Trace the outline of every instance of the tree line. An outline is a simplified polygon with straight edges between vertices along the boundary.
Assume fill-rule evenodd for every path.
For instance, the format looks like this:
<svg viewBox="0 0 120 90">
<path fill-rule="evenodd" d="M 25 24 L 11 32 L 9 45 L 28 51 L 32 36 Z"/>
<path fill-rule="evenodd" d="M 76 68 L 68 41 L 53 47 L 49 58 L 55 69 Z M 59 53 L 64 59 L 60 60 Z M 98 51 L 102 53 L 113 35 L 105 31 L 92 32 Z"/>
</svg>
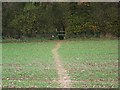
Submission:
<svg viewBox="0 0 120 90">
<path fill-rule="evenodd" d="M 112 2 L 107 3 L 89 2 L 42 2 L 22 2 L 16 3 L 11 2 L 7 2 L 2 4 L 2 37 L 5 38 L 17 38 L 15 39 L 26 37 L 50 37 L 51 35 L 55 35 L 56 37 L 56 31 L 65 31 L 66 38 L 81 37 L 105 37 L 109 36 L 112 37 L 116 37 L 120 36 L 118 32 L 118 26 L 119 22 L 118 17 L 118 3 Z"/>
</svg>

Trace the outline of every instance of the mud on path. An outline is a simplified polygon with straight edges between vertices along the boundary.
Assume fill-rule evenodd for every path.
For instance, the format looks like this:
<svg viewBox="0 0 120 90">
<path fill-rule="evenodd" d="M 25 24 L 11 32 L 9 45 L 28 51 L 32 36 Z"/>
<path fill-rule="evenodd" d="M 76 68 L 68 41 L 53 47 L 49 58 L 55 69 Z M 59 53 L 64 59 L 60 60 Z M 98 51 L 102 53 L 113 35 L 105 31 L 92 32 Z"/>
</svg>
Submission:
<svg viewBox="0 0 120 90">
<path fill-rule="evenodd" d="M 55 64 L 58 74 L 59 82 L 61 86 L 61 88 L 70 88 L 71 84 L 71 81 L 69 76 L 68 76 L 66 71 L 61 61 L 61 59 L 58 53 L 58 49 L 59 49 L 63 41 L 57 41 L 57 43 L 55 47 L 53 48 L 52 53 L 54 58 Z"/>
</svg>

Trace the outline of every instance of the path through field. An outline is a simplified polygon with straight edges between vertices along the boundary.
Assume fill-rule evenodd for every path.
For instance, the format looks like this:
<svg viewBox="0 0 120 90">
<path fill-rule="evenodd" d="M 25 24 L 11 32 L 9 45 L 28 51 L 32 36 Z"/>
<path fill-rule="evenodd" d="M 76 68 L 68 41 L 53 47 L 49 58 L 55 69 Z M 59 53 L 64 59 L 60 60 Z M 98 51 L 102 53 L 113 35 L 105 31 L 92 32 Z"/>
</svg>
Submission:
<svg viewBox="0 0 120 90">
<path fill-rule="evenodd" d="M 57 43 L 55 47 L 52 51 L 55 62 L 57 71 L 58 71 L 59 81 L 60 84 L 62 88 L 70 88 L 71 82 L 70 78 L 67 74 L 65 68 L 64 68 L 59 55 L 58 53 L 58 49 L 59 49 L 62 43 L 62 41 L 57 41 Z"/>
</svg>

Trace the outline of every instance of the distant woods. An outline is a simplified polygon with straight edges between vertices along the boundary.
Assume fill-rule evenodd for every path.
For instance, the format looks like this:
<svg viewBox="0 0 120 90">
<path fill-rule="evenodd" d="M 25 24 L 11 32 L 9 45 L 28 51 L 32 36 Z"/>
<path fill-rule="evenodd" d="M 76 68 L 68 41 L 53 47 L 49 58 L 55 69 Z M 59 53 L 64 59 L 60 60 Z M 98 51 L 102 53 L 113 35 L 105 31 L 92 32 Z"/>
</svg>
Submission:
<svg viewBox="0 0 120 90">
<path fill-rule="evenodd" d="M 44 3 L 38 2 L 30 2 L 24 3 L 26 2 L 20 3 L 14 3 L 10 2 L 8 3 L 3 3 L 2 6 L 2 16 L 2 37 L 5 38 L 14 38 L 19 39 L 29 37 L 27 38 L 34 37 L 44 37 L 44 38 L 48 37 L 48 38 L 52 35 L 57 36 L 57 32 L 55 31 L 65 31 L 66 38 L 85 37 L 111 37 L 116 37 L 120 36 L 118 32 L 118 26 L 119 22 L 118 17 L 118 3 L 83 3 L 77 2 L 71 3 L 73 2 L 62 3 L 42 2 Z"/>
</svg>

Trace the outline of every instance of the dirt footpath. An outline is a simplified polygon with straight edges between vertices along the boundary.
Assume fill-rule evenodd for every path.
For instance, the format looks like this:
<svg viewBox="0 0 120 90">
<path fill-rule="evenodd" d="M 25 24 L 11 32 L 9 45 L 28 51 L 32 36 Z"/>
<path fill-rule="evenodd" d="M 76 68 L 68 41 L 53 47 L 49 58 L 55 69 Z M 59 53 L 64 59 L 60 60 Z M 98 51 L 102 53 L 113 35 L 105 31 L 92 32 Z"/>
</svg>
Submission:
<svg viewBox="0 0 120 90">
<path fill-rule="evenodd" d="M 61 86 L 61 88 L 70 88 L 71 86 L 71 81 L 69 76 L 68 76 L 66 71 L 61 61 L 61 59 L 58 53 L 58 49 L 59 49 L 63 41 L 57 41 L 57 43 L 55 47 L 53 48 L 52 53 L 54 58 L 55 64 L 58 74 L 59 78 L 59 82 Z"/>
</svg>

